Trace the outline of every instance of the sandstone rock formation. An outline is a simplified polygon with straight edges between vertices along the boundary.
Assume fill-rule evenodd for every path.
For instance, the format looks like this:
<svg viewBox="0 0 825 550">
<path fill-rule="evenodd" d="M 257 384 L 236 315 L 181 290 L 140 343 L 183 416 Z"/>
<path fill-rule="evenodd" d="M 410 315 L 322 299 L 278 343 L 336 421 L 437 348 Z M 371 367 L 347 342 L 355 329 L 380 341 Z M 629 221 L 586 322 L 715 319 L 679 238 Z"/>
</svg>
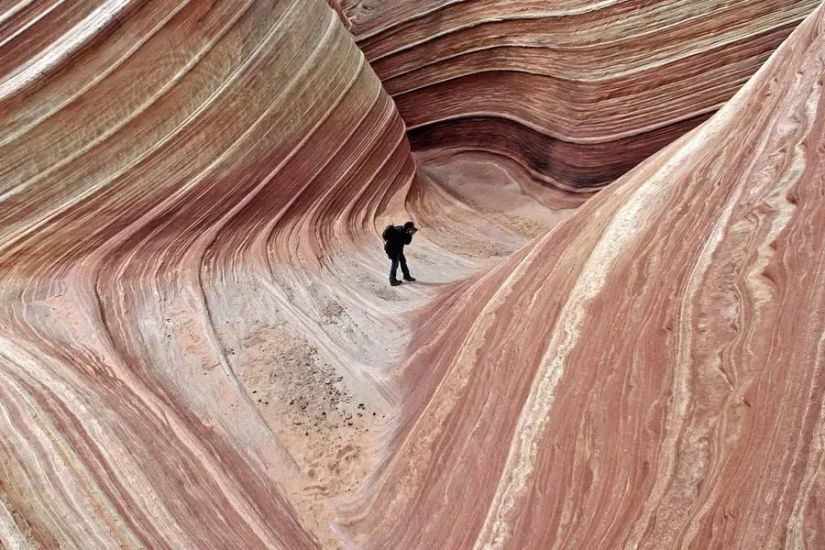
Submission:
<svg viewBox="0 0 825 550">
<path fill-rule="evenodd" d="M 818 0 L 709 0 L 665 2 L 572 0 L 342 0 L 360 46 L 396 102 L 409 128 L 413 149 L 468 149 L 504 155 L 521 163 L 537 178 L 570 191 L 588 191 L 614 180 L 643 159 L 706 119 L 753 74 L 782 40 L 818 4 Z"/>
<path fill-rule="evenodd" d="M 820 8 L 729 103 L 706 123 L 650 159 L 585 205 L 572 217 L 489 272 L 457 285 L 431 305 L 414 338 L 419 347 L 406 367 L 407 407 L 381 475 L 351 507 L 356 545 L 370 548 L 819 548 L 825 546 L 825 478 L 823 474 L 825 419 L 825 192 L 823 167 L 825 14 Z"/>
<path fill-rule="evenodd" d="M 815 2 L 504 2 L 287 0 L 0 2 L 0 546 L 11 548 L 397 548 L 824 548 L 823 482 L 825 285 L 822 92 L 825 12 L 817 10 L 723 109 L 574 211 L 580 186 L 599 186 L 711 114 Z M 420 282 L 390 290 L 378 234 L 383 225 L 412 217 L 424 228 L 407 254 Z M 496 80 L 512 92 L 493 109 L 471 104 L 490 99 L 486 72 L 473 69 L 489 55 L 498 64 L 526 69 Z M 477 147 L 512 157 L 439 156 L 438 148 L 460 144 L 474 124 L 495 139 Z M 370 58 L 396 98 L 418 148 L 433 138 L 434 149 L 411 155 L 401 114 L 366 59 Z M 555 95 L 514 102 L 526 87 L 551 82 Z M 477 38 L 514 41 L 474 54 Z M 553 56 L 541 36 L 566 39 Z M 595 102 L 587 118 L 576 101 Z M 593 33 L 569 32 L 578 21 Z"/>
<path fill-rule="evenodd" d="M 287 285 L 275 277 L 286 268 L 317 274 L 334 249 L 373 232 L 373 215 L 394 191 L 409 183 L 413 169 L 403 124 L 392 102 L 337 17 L 322 0 L 183 2 L 104 1 L 0 3 L 0 404 L 0 540 L 9 548 L 315 548 L 319 541 L 300 524 L 286 494 L 290 480 L 300 476 L 294 453 L 267 415 L 268 400 L 255 399 L 258 363 L 292 357 L 316 377 L 328 374 L 311 346 L 283 328 L 284 316 L 299 327 L 307 315 L 285 296 Z M 271 348 L 264 353 L 253 344 L 263 339 Z"/>
</svg>

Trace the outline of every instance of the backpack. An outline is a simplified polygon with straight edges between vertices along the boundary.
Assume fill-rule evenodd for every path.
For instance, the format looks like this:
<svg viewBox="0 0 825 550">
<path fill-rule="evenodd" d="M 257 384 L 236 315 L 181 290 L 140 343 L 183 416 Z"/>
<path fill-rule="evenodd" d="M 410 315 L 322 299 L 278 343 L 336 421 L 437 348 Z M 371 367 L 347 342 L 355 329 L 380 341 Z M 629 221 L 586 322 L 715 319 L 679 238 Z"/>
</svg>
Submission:
<svg viewBox="0 0 825 550">
<path fill-rule="evenodd" d="M 382 233 L 382 239 L 386 242 L 390 241 L 391 236 L 395 231 L 395 226 L 392 224 L 386 226 Z"/>
</svg>

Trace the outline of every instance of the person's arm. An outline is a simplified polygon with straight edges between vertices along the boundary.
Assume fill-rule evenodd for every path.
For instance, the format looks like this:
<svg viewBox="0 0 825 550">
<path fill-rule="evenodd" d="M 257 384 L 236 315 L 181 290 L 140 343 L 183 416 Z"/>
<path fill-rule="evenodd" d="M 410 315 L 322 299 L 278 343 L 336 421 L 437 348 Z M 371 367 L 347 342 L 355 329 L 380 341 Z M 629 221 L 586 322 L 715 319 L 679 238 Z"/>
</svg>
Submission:
<svg viewBox="0 0 825 550">
<path fill-rule="evenodd" d="M 403 241 L 405 245 L 409 245 L 411 242 L 412 238 L 412 234 L 407 232 L 404 232 L 403 239 Z"/>
</svg>

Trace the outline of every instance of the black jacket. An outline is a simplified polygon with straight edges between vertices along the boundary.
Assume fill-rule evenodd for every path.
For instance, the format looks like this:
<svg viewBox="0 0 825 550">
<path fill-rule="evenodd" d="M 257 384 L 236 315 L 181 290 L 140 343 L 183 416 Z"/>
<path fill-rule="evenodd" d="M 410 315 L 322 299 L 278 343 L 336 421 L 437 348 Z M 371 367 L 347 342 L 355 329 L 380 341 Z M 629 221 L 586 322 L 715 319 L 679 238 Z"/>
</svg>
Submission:
<svg viewBox="0 0 825 550">
<path fill-rule="evenodd" d="M 411 243 L 412 238 L 412 234 L 408 233 L 402 226 L 393 226 L 392 230 L 388 232 L 384 250 L 391 259 L 403 253 L 403 247 L 406 245 Z"/>
</svg>

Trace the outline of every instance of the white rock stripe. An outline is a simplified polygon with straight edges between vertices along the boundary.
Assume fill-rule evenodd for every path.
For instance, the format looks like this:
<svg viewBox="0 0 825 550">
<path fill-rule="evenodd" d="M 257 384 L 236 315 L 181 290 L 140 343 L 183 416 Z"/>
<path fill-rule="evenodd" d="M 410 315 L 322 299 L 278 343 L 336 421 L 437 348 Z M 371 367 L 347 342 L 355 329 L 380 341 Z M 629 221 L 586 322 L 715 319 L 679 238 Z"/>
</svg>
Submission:
<svg viewBox="0 0 825 550">
<path fill-rule="evenodd" d="M 86 41 L 90 39 L 104 26 L 111 20 L 116 18 L 121 11 L 129 4 L 129 0 L 112 0 L 100 6 L 80 22 L 69 32 L 56 41 L 39 55 L 32 58 L 27 65 L 19 69 L 10 76 L 0 81 L 0 100 L 5 99 L 40 77 L 42 73 L 59 63 L 63 58 L 72 54 Z"/>
<path fill-rule="evenodd" d="M 589 258 L 563 307 L 546 348 L 547 352 L 542 361 L 519 419 L 497 490 L 474 549 L 497 550 L 503 548 L 509 536 L 510 529 L 509 516 L 522 496 L 533 470 L 538 451 L 538 444 L 552 408 L 555 387 L 564 372 L 564 366 L 579 338 L 579 330 L 585 318 L 587 305 L 601 290 L 608 274 L 620 256 L 626 255 L 637 236 L 648 229 L 649 221 L 657 217 L 649 210 L 660 196 L 670 189 L 673 181 L 678 181 L 677 173 L 685 169 L 686 161 L 720 130 L 726 117 L 722 116 L 704 126 L 664 165 L 628 198 L 604 232 Z"/>
</svg>

